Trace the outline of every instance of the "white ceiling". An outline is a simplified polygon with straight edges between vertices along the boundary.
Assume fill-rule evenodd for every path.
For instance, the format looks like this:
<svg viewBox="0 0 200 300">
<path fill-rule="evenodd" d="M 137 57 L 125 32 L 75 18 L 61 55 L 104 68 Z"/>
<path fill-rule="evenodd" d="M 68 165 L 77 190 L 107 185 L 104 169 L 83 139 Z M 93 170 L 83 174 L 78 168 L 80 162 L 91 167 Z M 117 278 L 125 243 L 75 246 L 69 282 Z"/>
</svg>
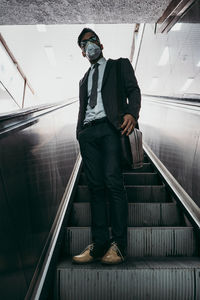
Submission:
<svg viewBox="0 0 200 300">
<path fill-rule="evenodd" d="M 4 38 L 9 48 L 14 55 L 35 92 L 36 96 L 34 100 L 36 104 L 51 102 L 62 101 L 72 97 L 78 97 L 78 87 L 80 79 L 88 69 L 90 65 L 87 59 L 82 56 L 81 51 L 77 44 L 77 38 L 82 29 L 86 26 L 92 27 L 99 36 L 104 47 L 103 53 L 105 58 L 129 57 L 130 55 L 133 34 L 134 28 L 134 24 L 102 24 L 100 25 L 81 24 L 77 25 L 46 25 L 46 32 L 39 32 L 35 25 L 26 25 L 0 26 L 0 32 Z M 45 52 L 45 46 L 52 46 L 54 50 L 57 64 L 53 68 L 50 64 Z"/>
</svg>

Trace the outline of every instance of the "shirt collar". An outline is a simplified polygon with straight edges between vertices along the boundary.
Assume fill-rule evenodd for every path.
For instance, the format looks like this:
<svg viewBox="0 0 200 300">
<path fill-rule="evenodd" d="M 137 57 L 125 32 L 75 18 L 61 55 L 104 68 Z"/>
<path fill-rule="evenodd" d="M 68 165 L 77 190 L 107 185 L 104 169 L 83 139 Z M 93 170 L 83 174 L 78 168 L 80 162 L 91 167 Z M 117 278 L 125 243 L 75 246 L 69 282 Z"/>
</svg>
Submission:
<svg viewBox="0 0 200 300">
<path fill-rule="evenodd" d="M 105 63 L 106 61 L 107 60 L 103 57 L 101 57 L 97 62 L 99 63 L 97 64 L 101 64 L 100 65 Z M 95 64 L 92 64 L 91 69 L 93 69 Z"/>
</svg>

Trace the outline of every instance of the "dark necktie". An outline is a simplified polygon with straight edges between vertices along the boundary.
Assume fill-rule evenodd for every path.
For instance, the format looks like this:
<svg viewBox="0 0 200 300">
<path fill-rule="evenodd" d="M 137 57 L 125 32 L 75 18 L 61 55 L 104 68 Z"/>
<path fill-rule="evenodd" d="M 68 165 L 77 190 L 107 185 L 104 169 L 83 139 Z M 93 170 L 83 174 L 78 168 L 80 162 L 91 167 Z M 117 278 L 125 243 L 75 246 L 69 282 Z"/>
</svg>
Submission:
<svg viewBox="0 0 200 300">
<path fill-rule="evenodd" d="M 97 103 L 97 95 L 98 79 L 98 68 L 99 64 L 97 62 L 94 66 L 94 70 L 95 68 L 92 78 L 92 86 L 90 98 L 90 103 L 88 104 L 92 107 L 90 108 L 94 108 Z"/>
</svg>

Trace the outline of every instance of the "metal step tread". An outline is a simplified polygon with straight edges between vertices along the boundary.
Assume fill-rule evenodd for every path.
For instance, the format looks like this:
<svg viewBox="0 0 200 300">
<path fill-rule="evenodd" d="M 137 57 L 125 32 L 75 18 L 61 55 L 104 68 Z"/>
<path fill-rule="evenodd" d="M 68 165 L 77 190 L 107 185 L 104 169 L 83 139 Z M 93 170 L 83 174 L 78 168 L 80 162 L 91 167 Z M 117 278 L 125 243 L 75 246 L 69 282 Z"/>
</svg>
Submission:
<svg viewBox="0 0 200 300">
<path fill-rule="evenodd" d="M 159 177 L 158 173 L 137 173 L 131 172 L 133 173 L 128 172 L 130 173 L 123 173 L 124 186 L 125 185 L 160 185 L 162 184 L 160 176 Z M 79 180 L 79 185 L 86 185 L 87 183 L 87 181 L 85 173 L 81 173 Z"/>
<path fill-rule="evenodd" d="M 128 226 L 181 226 L 185 224 L 183 220 L 182 215 L 179 210 L 177 204 L 173 202 L 169 203 L 155 202 L 147 203 L 128 203 Z M 91 217 L 90 202 L 73 202 L 73 208 L 70 220 L 69 222 L 69 226 L 91 226 Z M 107 202 L 107 213 L 109 222 L 110 224 L 110 204 L 111 203 Z"/>
<path fill-rule="evenodd" d="M 158 174 L 155 169 L 154 170 L 152 164 L 148 163 L 145 163 L 142 168 L 134 169 L 124 169 L 122 172 L 122 174 L 139 174 L 141 176 L 144 174 Z M 81 172 L 81 175 L 85 175 L 85 173 L 83 169 Z"/>
<path fill-rule="evenodd" d="M 152 189 L 156 188 L 161 187 L 165 188 L 165 184 L 161 182 L 161 184 L 151 185 L 146 185 L 130 184 L 124 184 L 125 187 L 132 188 L 140 188 L 138 189 L 145 188 L 154 188 Z M 88 188 L 88 185 L 86 184 L 78 184 L 78 188 Z"/>
<path fill-rule="evenodd" d="M 195 229 L 191 226 L 158 226 L 154 227 L 156 226 L 152 226 L 146 227 L 142 226 L 140 227 L 128 227 L 128 230 L 137 230 L 141 229 L 148 230 L 156 230 L 154 229 L 163 230 L 167 230 L 171 229 L 174 230 L 172 229 L 179 230 L 177 229 L 183 230 L 183 229 L 191 231 L 192 230 L 193 230 Z M 82 230 L 82 229 L 86 230 L 84 229 L 90 229 L 90 227 L 86 226 L 81 227 L 75 226 L 69 226 L 71 227 L 66 227 L 66 229 L 71 229 L 69 230 L 77 229 L 75 230 L 79 229 Z M 109 228 L 111 229 L 110 226 Z"/>
<path fill-rule="evenodd" d="M 148 202 L 172 202 L 171 196 L 167 193 L 164 183 L 160 185 L 125 185 L 125 187 L 127 194 L 128 198 L 128 202 L 138 202 L 143 203 Z M 87 185 L 78 185 L 77 190 L 75 198 L 75 202 L 88 202 L 90 198 L 90 194 L 89 189 Z"/>
<path fill-rule="evenodd" d="M 137 172 L 139 173 L 135 172 L 132 172 L 132 170 L 128 171 L 123 171 L 123 175 L 137 175 L 141 177 L 145 175 L 151 175 L 149 174 L 154 175 L 158 175 L 158 174 L 155 170 L 151 172 L 142 172 L 144 173 Z M 136 168 L 135 170 L 137 170 Z"/>
<path fill-rule="evenodd" d="M 69 268 L 73 268 L 73 270 L 80 269 L 103 270 L 113 270 L 144 269 L 189 269 L 200 268 L 200 256 L 195 256 L 169 257 L 165 257 L 161 256 L 159 257 L 127 257 L 125 262 L 121 264 L 117 265 L 104 265 L 99 262 L 92 263 L 88 264 L 84 264 L 80 265 L 72 263 L 72 257 L 68 257 L 63 259 L 59 262 L 57 266 L 57 270 L 65 269 Z"/>
<path fill-rule="evenodd" d="M 191 226 L 165 226 L 143 227 L 137 226 L 139 227 L 128 227 L 127 234 L 127 254 L 134 257 L 139 256 L 199 256 L 199 250 L 198 243 L 196 239 L 196 234 L 195 229 Z M 66 233 L 65 237 L 66 245 L 66 250 L 69 255 L 74 255 L 81 252 L 86 246 L 90 244 L 92 239 L 91 228 L 89 227 L 66 227 Z M 109 233 L 112 234 L 111 227 L 109 228 Z"/>
<path fill-rule="evenodd" d="M 135 203 L 131 202 L 133 203 L 128 203 L 129 206 L 148 206 L 146 205 L 159 206 L 157 205 L 162 206 L 168 206 L 166 207 L 170 206 L 175 207 L 177 206 L 177 203 L 175 202 L 151 202 L 145 203 L 147 202 L 139 202 Z M 74 205 L 82 207 L 83 205 L 87 205 L 91 202 L 87 201 L 89 202 L 74 202 Z M 110 203 L 108 202 L 107 202 L 108 204 Z"/>
<path fill-rule="evenodd" d="M 131 168 L 129 168 L 123 169 L 123 172 L 134 172 L 138 173 L 149 172 L 151 173 L 156 171 L 154 169 L 152 163 L 148 162 L 149 163 L 145 163 L 144 162 L 143 167 L 135 169 Z"/>
<path fill-rule="evenodd" d="M 119 265 L 111 266 L 107 266 L 103 265 L 99 262 L 85 265 L 78 265 L 72 264 L 70 256 L 59 263 L 57 267 L 57 288 L 59 291 L 57 299 L 62 300 L 112 300 L 161 300 L 179 300 L 200 299 L 200 258 L 196 256 L 190 257 L 181 256 L 183 257 L 156 257 L 152 258 L 148 257 L 140 257 L 128 258 L 127 261 Z"/>
</svg>

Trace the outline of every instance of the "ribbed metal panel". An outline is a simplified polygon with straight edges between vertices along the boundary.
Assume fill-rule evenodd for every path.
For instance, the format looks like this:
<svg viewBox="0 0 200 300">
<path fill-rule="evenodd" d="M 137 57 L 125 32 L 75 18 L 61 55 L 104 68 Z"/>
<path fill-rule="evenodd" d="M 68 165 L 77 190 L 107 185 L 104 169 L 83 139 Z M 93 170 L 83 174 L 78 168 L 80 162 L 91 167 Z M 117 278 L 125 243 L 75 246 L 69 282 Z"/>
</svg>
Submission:
<svg viewBox="0 0 200 300">
<path fill-rule="evenodd" d="M 195 276 L 195 284 L 196 296 L 195 300 L 199 300 L 200 298 L 200 268 L 196 263 Z"/>
<path fill-rule="evenodd" d="M 161 184 L 161 181 L 157 173 L 124 173 L 124 184 L 127 185 L 157 185 Z"/>
<path fill-rule="evenodd" d="M 167 202 L 171 201 L 170 197 L 167 194 L 164 185 L 156 186 L 139 186 L 129 185 L 131 186 L 126 186 L 126 190 L 129 203 L 130 202 L 135 202 L 133 203 L 140 202 L 144 203 L 149 202 Z M 84 186 L 78 186 L 75 201 L 78 202 L 88 202 L 90 199 L 90 195 L 87 185 L 82 185 Z"/>
<path fill-rule="evenodd" d="M 191 227 L 146 227 L 132 228 L 128 227 L 128 238 L 127 255 L 132 256 L 181 256 L 179 255 L 188 256 L 197 255 L 198 252 L 197 243 L 194 237 L 194 229 Z M 67 229 L 68 235 L 67 233 L 68 239 L 67 244 L 71 246 L 69 250 L 70 255 L 75 255 L 81 252 L 91 241 L 91 232 L 89 227 L 70 227 Z"/>
<path fill-rule="evenodd" d="M 143 262 L 133 263 L 125 266 L 121 265 L 120 267 L 112 266 L 105 267 L 98 264 L 87 266 L 73 266 L 70 261 L 64 265 L 66 266 L 59 268 L 59 273 L 58 288 L 60 291 L 59 300 L 127 300 L 185 300 L 200 299 L 195 297 L 196 290 L 195 289 L 196 278 L 194 269 L 189 267 L 184 267 L 174 261 L 172 266 L 167 266 L 167 264 L 161 267 L 160 261 L 153 263 Z"/>
<path fill-rule="evenodd" d="M 128 226 L 166 226 L 164 225 L 173 226 L 177 226 L 181 224 L 180 215 L 176 203 L 128 203 Z M 90 203 L 84 202 L 86 203 L 73 203 L 73 212 L 71 220 L 70 226 L 91 226 L 91 216 Z M 108 215 L 109 213 L 109 204 L 108 206 Z"/>
<path fill-rule="evenodd" d="M 96 263 L 81 265 L 72 264 L 71 256 L 80 254 L 91 241 L 91 230 L 90 195 L 89 191 L 86 185 L 79 185 L 70 224 L 74 226 L 88 226 L 86 227 L 67 227 L 66 242 L 68 253 L 70 257 L 59 264 L 57 271 L 57 288 L 58 294 L 56 300 L 180 300 L 200 300 L 200 258 L 194 257 L 199 255 L 198 246 L 193 227 L 187 226 L 181 227 L 182 221 L 181 212 L 179 211 L 175 201 L 169 196 L 165 188 L 156 174 L 152 173 L 146 173 L 141 170 L 140 173 L 128 171 L 124 173 L 124 181 L 129 203 L 128 230 L 127 262 L 114 266 L 105 266 L 100 263 Z M 86 184 L 84 174 L 82 174 L 80 184 Z M 109 208 L 109 199 L 107 199 Z"/>
<path fill-rule="evenodd" d="M 124 178 L 124 184 L 127 185 L 160 185 L 161 183 L 160 178 L 159 178 L 157 173 L 133 173 L 129 172 L 123 174 Z M 84 173 L 82 173 L 80 177 L 80 185 L 84 185 L 87 184 L 86 178 Z"/>
<path fill-rule="evenodd" d="M 127 170 L 133 173 L 153 173 L 154 171 L 151 163 L 144 163 L 142 168 L 135 169 L 129 170 Z"/>
</svg>

